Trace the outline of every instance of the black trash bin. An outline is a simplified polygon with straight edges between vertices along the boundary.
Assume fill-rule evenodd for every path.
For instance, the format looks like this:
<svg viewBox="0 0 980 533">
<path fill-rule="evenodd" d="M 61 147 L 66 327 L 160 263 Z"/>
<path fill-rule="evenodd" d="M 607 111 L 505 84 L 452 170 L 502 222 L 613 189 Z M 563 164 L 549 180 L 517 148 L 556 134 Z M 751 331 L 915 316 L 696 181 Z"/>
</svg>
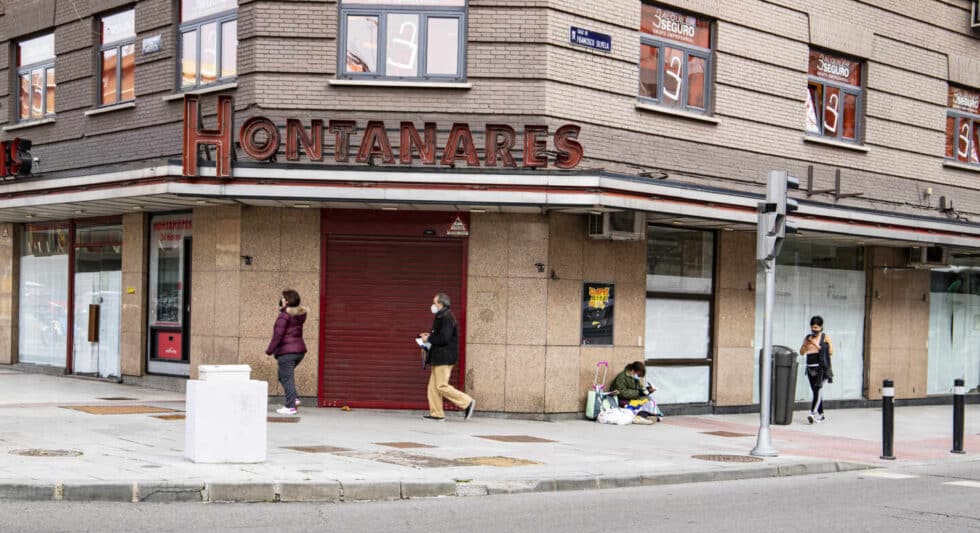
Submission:
<svg viewBox="0 0 980 533">
<path fill-rule="evenodd" d="M 788 347 L 780 345 L 774 345 L 772 351 L 773 357 L 770 422 L 775 425 L 792 425 L 798 367 L 797 353 Z M 763 367 L 760 363 L 759 367 L 760 379 L 760 396 L 762 384 L 761 376 Z M 762 359 L 762 350 L 760 350 L 760 362 Z"/>
</svg>

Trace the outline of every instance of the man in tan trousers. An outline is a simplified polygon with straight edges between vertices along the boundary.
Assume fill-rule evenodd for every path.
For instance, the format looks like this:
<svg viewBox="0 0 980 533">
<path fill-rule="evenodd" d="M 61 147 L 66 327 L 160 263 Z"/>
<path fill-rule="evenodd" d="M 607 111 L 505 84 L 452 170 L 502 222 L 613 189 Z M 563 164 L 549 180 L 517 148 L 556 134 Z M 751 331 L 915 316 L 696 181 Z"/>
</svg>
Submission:
<svg viewBox="0 0 980 533">
<path fill-rule="evenodd" d="M 423 416 L 426 420 L 444 421 L 443 399 L 448 400 L 465 411 L 466 421 L 472 416 L 476 402 L 469 396 L 450 385 L 449 380 L 453 367 L 458 362 L 459 332 L 458 323 L 450 308 L 450 300 L 447 294 L 439 293 L 433 297 L 433 302 L 430 309 L 435 316 L 431 332 L 420 334 L 422 341 L 431 344 L 428 353 L 428 364 L 432 367 L 428 387 L 428 399 L 430 414 Z"/>
</svg>

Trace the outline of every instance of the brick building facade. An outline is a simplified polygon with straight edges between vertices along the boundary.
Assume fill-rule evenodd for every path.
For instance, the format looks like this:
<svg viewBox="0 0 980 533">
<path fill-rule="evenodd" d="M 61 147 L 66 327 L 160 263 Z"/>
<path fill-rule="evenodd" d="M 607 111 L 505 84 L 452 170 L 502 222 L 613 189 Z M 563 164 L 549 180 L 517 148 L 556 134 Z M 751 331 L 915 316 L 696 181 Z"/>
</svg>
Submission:
<svg viewBox="0 0 980 533">
<path fill-rule="evenodd" d="M 459 381 L 486 411 L 545 414 L 579 412 L 598 360 L 618 371 L 629 361 L 645 360 L 664 402 L 725 407 L 753 404 L 761 311 L 755 257 L 755 210 L 770 170 L 784 169 L 804 181 L 796 221 L 802 230 L 780 258 L 784 325 L 777 324 L 776 342 L 796 347 L 810 314 L 826 315 L 829 333 L 840 332 L 839 383 L 831 399 L 876 399 L 882 377 L 894 378 L 900 398 L 950 393 L 953 375 L 980 382 L 980 273 L 980 166 L 976 124 L 980 126 L 980 33 L 971 27 L 971 1 L 682 0 L 585 2 L 572 0 L 295 1 L 104 1 L 20 0 L 0 6 L 0 140 L 31 139 L 32 173 L 0 183 L 0 363 L 39 364 L 126 380 L 158 375 L 195 376 L 199 364 L 246 363 L 274 385 L 276 371 L 263 352 L 271 327 L 270 304 L 284 287 L 296 288 L 313 310 L 306 334 L 310 353 L 298 370 L 300 393 L 328 405 L 419 407 L 425 394 L 398 401 L 369 389 L 380 378 L 408 396 L 421 378 L 413 345 L 390 340 L 407 332 L 404 322 L 426 329 L 428 296 L 447 282 L 455 289 L 466 340 Z M 233 96 L 235 138 L 247 119 L 264 116 L 281 129 L 282 145 L 271 160 L 257 161 L 237 145 L 230 177 L 217 176 L 211 149 L 194 177 L 182 167 L 185 97 L 199 97 L 206 127 L 215 125 L 218 96 Z M 410 163 L 386 164 L 383 142 L 357 161 L 369 121 L 382 121 L 396 159 L 403 150 L 401 122 L 435 123 L 438 162 L 456 124 L 469 124 L 479 163 L 467 164 L 465 146 L 448 165 L 424 165 L 416 149 Z M 384 261 L 414 265 L 396 244 L 408 238 L 435 254 L 448 245 L 454 278 L 447 281 L 433 271 L 385 271 Z M 485 130 L 496 123 L 514 128 L 516 161 L 547 160 L 547 168 L 487 166 Z M 323 161 L 285 155 L 288 119 L 324 122 Z M 632 213 L 645 219 L 640 235 L 623 230 L 620 240 L 589 237 L 589 223 Z M 590 343 L 588 288 L 612 289 L 615 314 L 591 322 L 612 331 Z M 565 124 L 577 125 L 584 158 L 572 169 L 554 168 L 564 154 L 552 136 Z M 337 152 L 339 138 L 329 121 L 356 121 L 347 162 Z M 543 148 L 525 144 L 529 125 L 547 127 Z M 378 275 L 376 284 L 357 285 L 357 267 Z M 336 326 L 361 318 L 393 329 Z M 91 305 L 106 307 L 93 335 Z M 401 289 L 403 276 L 418 281 L 419 294 Z M 469 235 L 448 232 L 458 218 Z M 364 257 L 353 266 L 335 257 Z"/>
</svg>

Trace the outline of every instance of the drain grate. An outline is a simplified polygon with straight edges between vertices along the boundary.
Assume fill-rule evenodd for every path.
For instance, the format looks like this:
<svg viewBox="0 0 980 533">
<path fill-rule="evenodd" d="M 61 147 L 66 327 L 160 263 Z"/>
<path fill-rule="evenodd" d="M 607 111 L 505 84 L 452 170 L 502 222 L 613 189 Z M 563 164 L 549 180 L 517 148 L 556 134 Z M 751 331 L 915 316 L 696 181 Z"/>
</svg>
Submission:
<svg viewBox="0 0 980 533">
<path fill-rule="evenodd" d="M 351 451 L 351 449 L 326 445 L 313 445 L 311 446 L 293 446 L 283 447 L 286 449 L 308 453 L 326 453 L 330 454 L 335 453 Z"/>
<path fill-rule="evenodd" d="M 740 437 L 754 437 L 755 435 L 745 433 L 741 433 L 728 431 L 712 431 L 710 432 L 702 432 L 702 434 L 711 435 L 721 437 L 727 437 L 731 438 Z"/>
<path fill-rule="evenodd" d="M 480 457 L 458 458 L 456 462 L 474 466 L 512 467 L 523 466 L 538 465 L 543 463 L 528 460 L 501 456 L 491 456 L 489 457 Z"/>
<path fill-rule="evenodd" d="M 555 441 L 531 436 L 525 435 L 477 435 L 478 438 L 502 442 L 517 443 L 554 443 Z"/>
<path fill-rule="evenodd" d="M 737 455 L 713 454 L 707 455 L 696 455 L 690 456 L 694 459 L 717 462 L 738 463 L 749 463 L 762 462 L 761 458 L 749 456 Z"/>
<path fill-rule="evenodd" d="M 123 406 L 115 405 L 90 405 L 86 406 L 62 406 L 62 408 L 79 411 L 95 415 L 117 415 L 140 414 L 165 413 L 171 413 L 175 411 L 171 409 L 142 405 Z"/>
<path fill-rule="evenodd" d="M 114 401 L 135 401 L 138 399 L 136 398 L 127 397 L 123 397 L 119 396 L 121 397 L 104 397 L 98 398 L 99 400 Z"/>
<path fill-rule="evenodd" d="M 22 449 L 18 450 L 13 450 L 9 452 L 11 454 L 32 457 L 74 457 L 81 456 L 83 452 L 72 450 L 44 449 Z"/>
<path fill-rule="evenodd" d="M 435 448 L 436 446 L 429 445 L 415 442 L 378 442 L 380 443 L 375 443 L 376 445 L 389 447 L 402 449 L 421 448 Z"/>
<path fill-rule="evenodd" d="M 298 423 L 301 419 L 298 417 L 293 417 L 289 416 L 283 417 L 276 417 L 270 416 L 266 418 L 268 423 Z"/>
</svg>

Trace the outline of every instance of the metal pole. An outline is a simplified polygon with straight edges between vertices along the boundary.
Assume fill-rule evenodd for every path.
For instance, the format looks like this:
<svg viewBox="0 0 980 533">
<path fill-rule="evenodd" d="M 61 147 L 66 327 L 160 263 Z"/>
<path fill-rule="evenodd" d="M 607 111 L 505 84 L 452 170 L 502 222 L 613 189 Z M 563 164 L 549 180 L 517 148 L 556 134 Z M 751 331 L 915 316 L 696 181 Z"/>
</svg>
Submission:
<svg viewBox="0 0 980 533">
<path fill-rule="evenodd" d="M 882 454 L 880 458 L 886 460 L 894 460 L 894 385 L 892 380 L 887 379 L 883 381 L 882 396 L 882 421 L 883 425 Z"/>
<path fill-rule="evenodd" d="M 964 454 L 964 434 L 965 386 L 963 379 L 955 379 L 954 384 L 953 419 L 953 448 L 950 453 Z"/>
<path fill-rule="evenodd" d="M 762 366 L 760 401 L 760 425 L 758 433 L 756 446 L 749 453 L 754 456 L 771 457 L 778 456 L 778 452 L 772 445 L 770 428 L 771 406 L 772 341 L 773 315 L 775 303 L 775 258 L 764 260 L 765 276 L 765 302 L 762 358 L 760 362 Z"/>
</svg>

